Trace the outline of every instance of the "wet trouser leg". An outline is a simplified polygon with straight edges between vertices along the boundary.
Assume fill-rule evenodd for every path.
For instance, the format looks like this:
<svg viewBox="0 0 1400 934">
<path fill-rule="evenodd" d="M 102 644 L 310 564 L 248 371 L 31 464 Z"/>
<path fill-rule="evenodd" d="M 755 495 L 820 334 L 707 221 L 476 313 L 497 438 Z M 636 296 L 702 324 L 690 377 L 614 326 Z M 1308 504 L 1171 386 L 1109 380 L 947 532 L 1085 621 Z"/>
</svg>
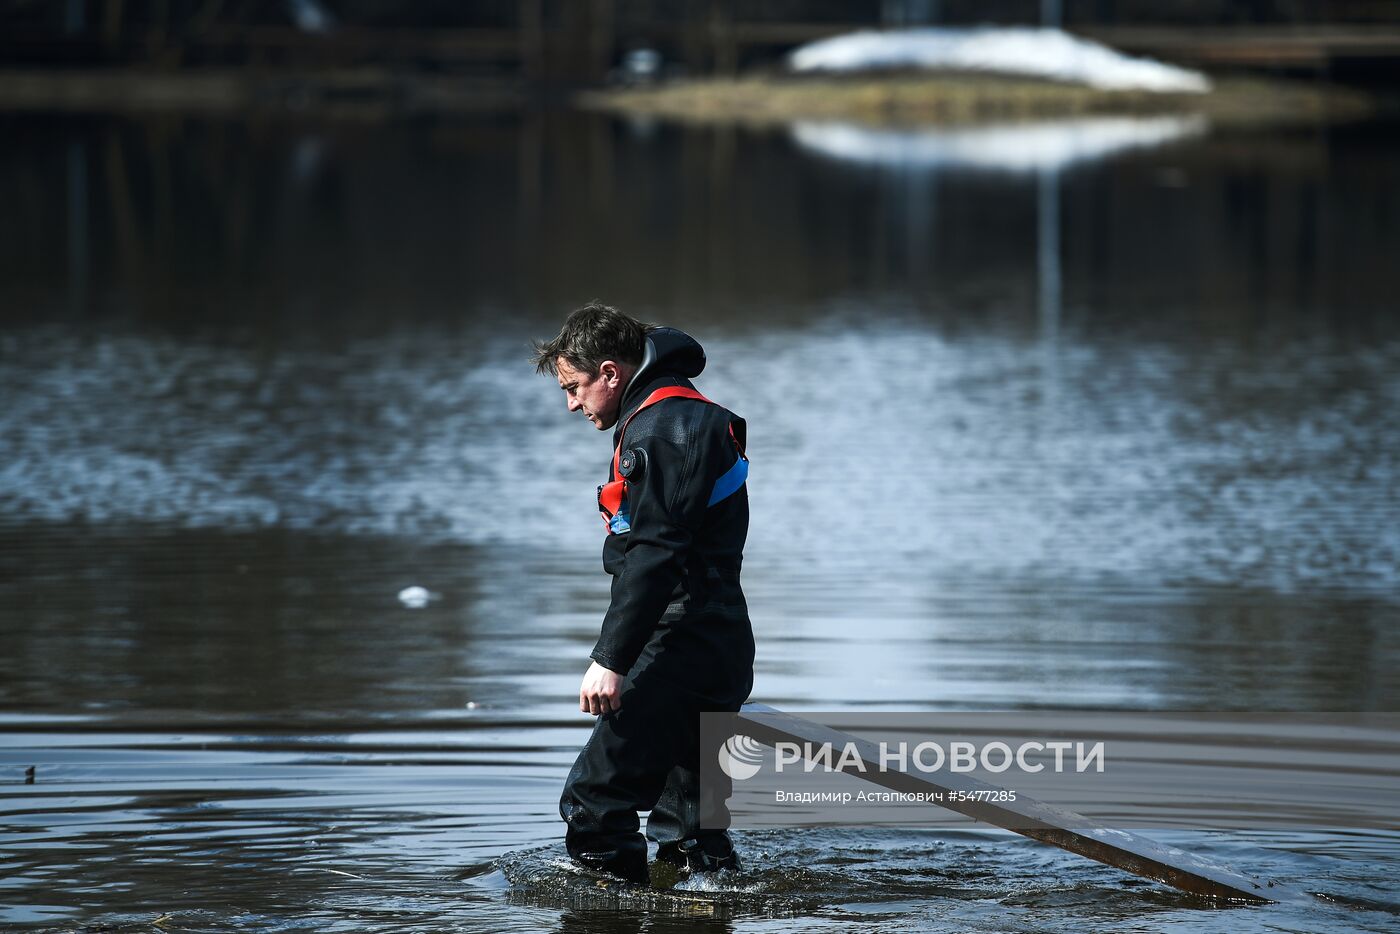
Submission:
<svg viewBox="0 0 1400 934">
<path fill-rule="evenodd" d="M 714 780 L 702 784 L 693 753 L 676 765 L 669 774 L 662 792 L 648 817 L 646 834 L 649 839 L 662 846 L 691 838 L 723 834 L 729 818 L 726 802 L 731 790 L 727 776 L 716 770 Z M 693 752 L 698 744 L 698 736 L 691 736 L 688 746 Z"/>
<path fill-rule="evenodd" d="M 669 775 L 687 744 L 693 746 L 699 710 L 693 696 L 671 688 L 659 679 L 645 677 L 624 683 L 620 710 L 598 717 L 591 735 L 572 768 L 561 797 L 560 812 L 567 824 L 566 846 L 571 856 L 588 867 L 610 872 L 634 881 L 647 882 L 647 848 L 639 829 L 638 811 L 651 809 L 661 795 Z"/>
<path fill-rule="evenodd" d="M 663 790 L 648 816 L 646 828 L 647 838 L 660 845 L 675 843 L 695 834 L 699 829 L 699 805 L 700 787 L 699 776 L 692 763 L 678 763 L 668 774 Z"/>
<path fill-rule="evenodd" d="M 702 784 L 694 752 L 671 770 L 662 793 L 648 816 L 646 836 L 658 844 L 658 859 L 692 871 L 739 868 L 739 862 L 727 832 L 728 816 L 727 802 L 731 789 L 729 778 L 716 769 L 712 780 Z M 695 752 L 699 736 L 692 738 L 688 748 Z"/>
<path fill-rule="evenodd" d="M 728 814 L 725 803 L 730 791 L 727 780 L 701 794 L 698 755 L 700 713 L 717 708 L 714 703 L 674 686 L 669 679 L 645 670 L 625 683 L 619 711 L 599 717 L 590 737 L 571 770 L 561 798 L 560 812 L 567 824 L 566 845 L 571 857 L 588 866 L 638 881 L 647 881 L 646 843 L 639 831 L 638 811 L 650 810 L 646 834 L 659 844 L 673 844 L 686 839 L 714 839 L 708 851 L 729 843 L 725 831 L 700 829 L 726 826 Z M 738 703 L 722 706 L 737 710 Z"/>
</svg>

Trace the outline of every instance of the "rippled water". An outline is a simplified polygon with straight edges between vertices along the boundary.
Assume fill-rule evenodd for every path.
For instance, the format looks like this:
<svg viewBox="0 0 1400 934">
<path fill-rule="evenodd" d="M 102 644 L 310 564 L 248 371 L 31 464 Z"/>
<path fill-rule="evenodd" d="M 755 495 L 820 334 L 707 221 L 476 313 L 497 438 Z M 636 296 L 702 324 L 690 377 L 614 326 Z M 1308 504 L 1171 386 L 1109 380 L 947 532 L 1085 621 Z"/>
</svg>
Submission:
<svg viewBox="0 0 1400 934">
<path fill-rule="evenodd" d="M 10 121 L 3 190 L 22 225 L 6 227 L 0 309 L 0 923 L 62 929 L 163 930 L 806 930 L 1393 930 L 1400 839 L 1389 829 L 1167 830 L 1158 837 L 1336 900 L 1223 910 L 1008 834 L 880 828 L 746 831 L 739 878 L 645 897 L 600 887 L 562 862 L 557 791 L 589 724 L 570 702 L 607 599 L 592 494 L 608 448 L 525 363 L 529 338 L 549 335 L 563 309 L 596 295 L 696 333 L 712 359 L 700 388 L 749 419 L 753 524 L 744 575 L 760 649 L 754 699 L 791 709 L 1396 710 L 1400 567 L 1400 333 L 1382 297 L 1396 295 L 1396 147 L 1383 129 L 1262 137 L 1195 136 L 1026 179 L 943 164 L 834 162 L 787 136 L 691 133 L 532 117 L 474 125 L 353 128 Z M 410 584 L 436 595 L 420 610 L 395 598 Z"/>
</svg>

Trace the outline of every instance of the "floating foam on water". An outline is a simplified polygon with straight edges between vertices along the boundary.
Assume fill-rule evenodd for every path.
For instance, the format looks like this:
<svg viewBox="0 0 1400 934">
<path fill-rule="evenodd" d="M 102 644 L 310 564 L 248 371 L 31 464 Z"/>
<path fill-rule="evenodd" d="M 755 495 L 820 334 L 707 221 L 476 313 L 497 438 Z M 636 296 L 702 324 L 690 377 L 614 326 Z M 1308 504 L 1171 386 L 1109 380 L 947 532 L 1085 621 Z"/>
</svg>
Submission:
<svg viewBox="0 0 1400 934">
<path fill-rule="evenodd" d="M 972 28 L 928 28 L 886 31 L 860 31 L 810 43 L 790 52 L 789 65 L 795 71 L 850 72 L 868 70 L 910 68 L 959 72 L 979 72 L 1030 77 L 1081 84 L 1103 90 L 1136 90 L 1167 93 L 1203 93 L 1210 90 L 1210 82 L 1203 74 L 1143 58 L 1130 57 L 1099 43 L 1072 36 L 1058 28 L 976 27 Z"/>
<path fill-rule="evenodd" d="M 398 600 L 407 608 L 416 609 L 425 607 L 438 596 L 423 587 L 415 585 L 401 589 L 397 594 Z"/>
</svg>

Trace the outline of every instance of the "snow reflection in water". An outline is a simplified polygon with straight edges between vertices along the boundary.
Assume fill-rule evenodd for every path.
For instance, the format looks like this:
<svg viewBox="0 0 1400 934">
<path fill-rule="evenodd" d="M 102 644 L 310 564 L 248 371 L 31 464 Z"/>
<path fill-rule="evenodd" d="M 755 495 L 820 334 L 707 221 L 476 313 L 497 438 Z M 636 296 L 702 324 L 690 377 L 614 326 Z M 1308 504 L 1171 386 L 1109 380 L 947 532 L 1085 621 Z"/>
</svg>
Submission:
<svg viewBox="0 0 1400 934">
<path fill-rule="evenodd" d="M 1199 115 L 1145 117 L 1097 117 L 1025 123 L 928 128 L 876 128 L 844 123 L 798 122 L 790 130 L 795 141 L 808 152 L 845 162 L 906 170 L 961 169 L 1019 173 L 1062 169 L 1134 150 L 1147 149 L 1201 135 L 1209 131 L 1208 119 Z"/>
</svg>

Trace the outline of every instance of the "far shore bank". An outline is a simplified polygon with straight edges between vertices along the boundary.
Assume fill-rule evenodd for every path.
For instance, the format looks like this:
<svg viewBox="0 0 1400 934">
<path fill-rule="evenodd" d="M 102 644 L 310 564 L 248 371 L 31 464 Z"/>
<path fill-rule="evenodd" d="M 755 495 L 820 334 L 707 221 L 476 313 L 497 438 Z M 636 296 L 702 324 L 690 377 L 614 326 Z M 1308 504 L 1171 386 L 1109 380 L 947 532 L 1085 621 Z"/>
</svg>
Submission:
<svg viewBox="0 0 1400 934">
<path fill-rule="evenodd" d="M 584 108 L 632 116 L 660 118 L 692 123 L 732 123 L 760 126 L 803 120 L 837 120 L 879 125 L 930 125 L 1110 115 L 1200 114 L 1221 125 L 1266 125 L 1360 119 L 1379 113 L 1379 100 L 1364 91 L 1324 84 L 1239 77 L 1218 77 L 1207 93 L 1159 93 L 1143 91 L 1112 91 L 1052 81 L 982 75 L 878 72 L 846 76 L 795 76 L 779 73 L 724 79 L 696 79 L 645 87 L 583 92 L 577 99 Z"/>
<path fill-rule="evenodd" d="M 247 112 L 311 113 L 367 119 L 414 113 L 495 111 L 522 107 L 529 99 L 522 82 L 513 80 L 463 79 L 394 71 L 382 68 L 328 70 L 208 69 L 178 71 L 126 69 L 57 70 L 0 70 L 0 112 L 228 113 Z"/>
<path fill-rule="evenodd" d="M 780 125 L 803 120 L 844 121 L 880 126 L 961 124 L 1111 115 L 1199 114 L 1218 125 L 1261 126 L 1355 120 L 1395 112 L 1395 104 L 1364 90 L 1321 83 L 1242 77 L 1218 77 L 1207 94 L 1110 91 L 1046 80 L 966 74 L 878 73 L 834 77 L 796 76 L 773 72 L 732 78 L 691 79 L 642 87 L 588 89 L 565 98 L 555 89 L 546 98 L 594 111 L 699 124 Z M 529 106 L 541 93 L 519 80 L 451 77 L 368 68 L 330 71 L 254 70 L 0 70 L 0 113 L 123 113 L 302 114 L 356 120 L 378 120 L 408 115 L 501 112 Z"/>
</svg>

